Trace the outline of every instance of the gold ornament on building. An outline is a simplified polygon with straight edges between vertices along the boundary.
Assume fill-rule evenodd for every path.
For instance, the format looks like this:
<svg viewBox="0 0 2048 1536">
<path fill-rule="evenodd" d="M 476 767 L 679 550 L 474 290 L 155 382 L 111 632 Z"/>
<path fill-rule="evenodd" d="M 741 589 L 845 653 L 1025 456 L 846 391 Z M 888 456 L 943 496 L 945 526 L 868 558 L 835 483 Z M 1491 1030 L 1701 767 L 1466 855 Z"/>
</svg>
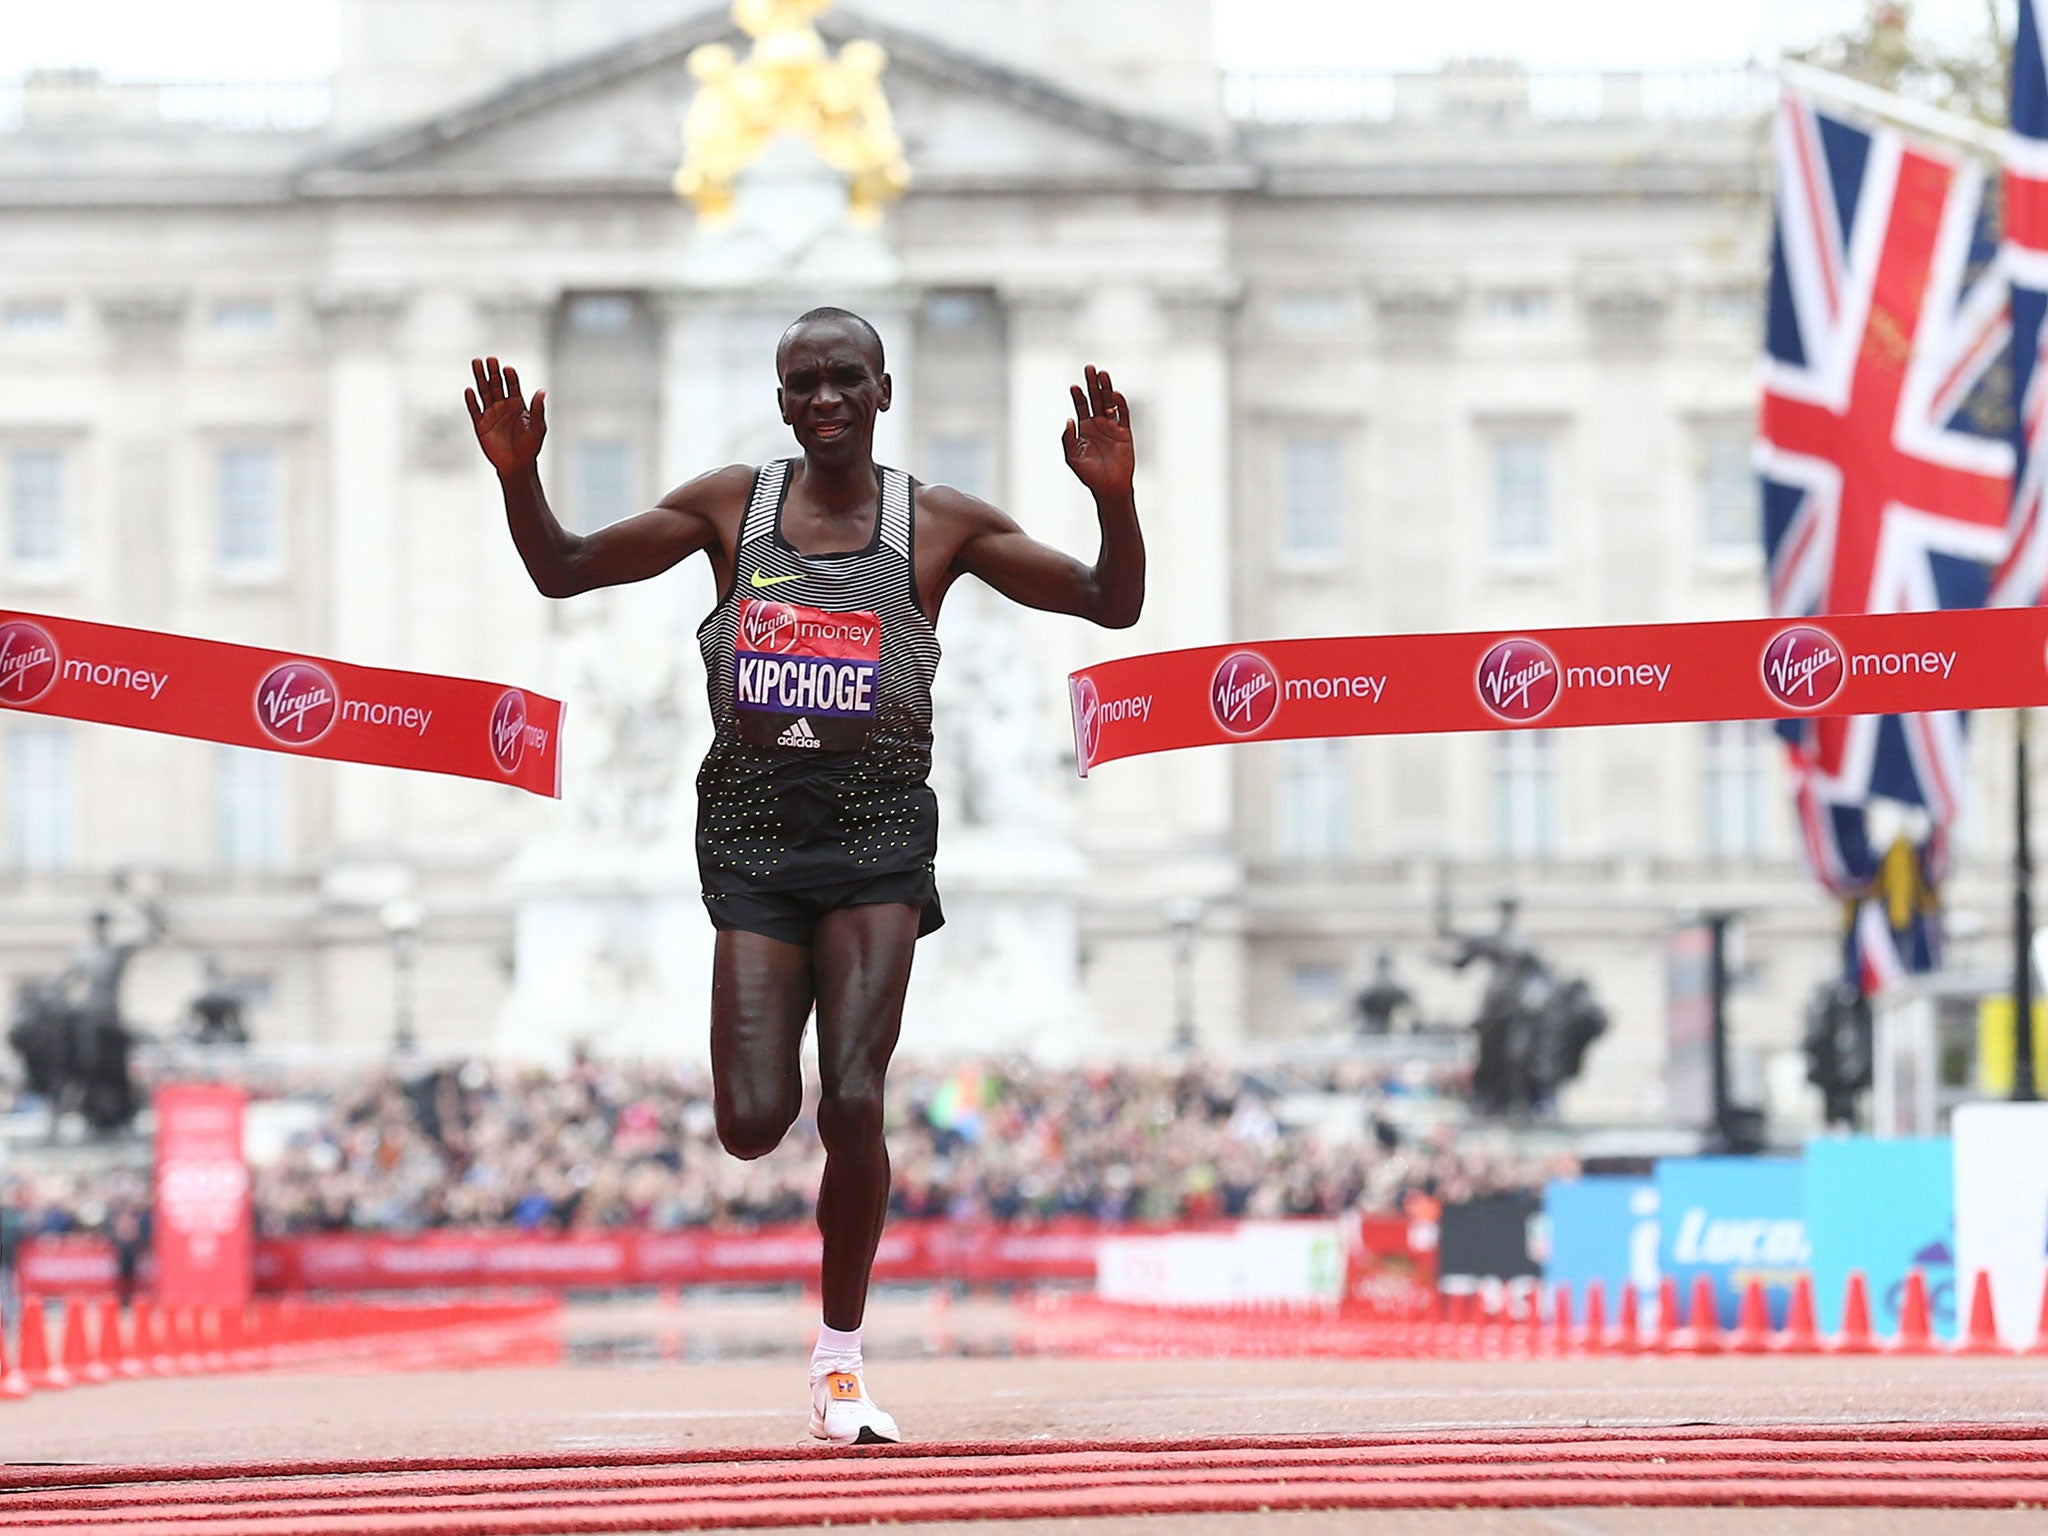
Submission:
<svg viewBox="0 0 2048 1536">
<path fill-rule="evenodd" d="M 732 217 L 735 179 L 780 135 L 804 136 L 825 162 L 848 179 L 848 219 L 867 228 L 879 222 L 883 206 L 902 194 L 911 176 L 880 79 L 887 62 L 885 50 L 869 40 L 848 41 L 833 58 L 813 24 L 834 0 L 734 0 L 731 17 L 754 41 L 744 62 L 725 44 L 707 44 L 692 51 L 686 63 L 700 85 L 683 127 L 684 160 L 672 184 L 707 223 L 724 223 Z"/>
</svg>

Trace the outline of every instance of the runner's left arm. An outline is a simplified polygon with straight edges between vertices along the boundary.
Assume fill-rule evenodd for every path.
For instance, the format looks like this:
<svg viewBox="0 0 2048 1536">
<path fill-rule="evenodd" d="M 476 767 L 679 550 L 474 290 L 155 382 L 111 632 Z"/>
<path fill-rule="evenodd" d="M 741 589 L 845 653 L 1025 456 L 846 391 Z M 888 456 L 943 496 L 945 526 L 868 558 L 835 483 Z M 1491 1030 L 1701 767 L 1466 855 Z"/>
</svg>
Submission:
<svg viewBox="0 0 2048 1536">
<path fill-rule="evenodd" d="M 975 575 L 1009 599 L 1039 610 L 1071 614 L 1109 628 L 1128 628 L 1140 617 L 1144 598 L 1145 552 L 1133 492 L 1134 456 L 1127 401 L 1114 387 L 1108 373 L 1090 366 L 1086 371 L 1086 388 L 1073 386 L 1074 418 L 1065 425 L 1062 442 L 1068 466 L 1095 499 L 1101 539 L 1093 566 L 1028 536 L 1008 515 L 975 498 L 957 495 L 970 529 L 953 561 L 955 570 Z"/>
</svg>

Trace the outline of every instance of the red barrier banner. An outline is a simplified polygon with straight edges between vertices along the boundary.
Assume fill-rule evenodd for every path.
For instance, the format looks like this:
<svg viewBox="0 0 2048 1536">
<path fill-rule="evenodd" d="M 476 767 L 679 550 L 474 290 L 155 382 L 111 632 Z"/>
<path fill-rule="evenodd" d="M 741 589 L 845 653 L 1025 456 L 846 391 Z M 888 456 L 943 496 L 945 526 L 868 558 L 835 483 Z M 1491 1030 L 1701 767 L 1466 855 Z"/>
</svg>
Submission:
<svg viewBox="0 0 2048 1536">
<path fill-rule="evenodd" d="M 1079 772 L 1116 759 L 1182 748 L 1258 740 L 2013 708 L 2048 704 L 2048 608 L 2008 608 L 1500 632 L 1296 639 L 1199 648 L 1107 661 L 1069 675 Z"/>
<path fill-rule="evenodd" d="M 496 1230 L 439 1230 L 411 1235 L 340 1234 L 268 1239 L 255 1244 L 254 1275 L 258 1292 L 453 1289 L 517 1286 L 592 1288 L 663 1285 L 816 1283 L 820 1254 L 820 1236 L 810 1222 L 747 1229 L 606 1230 L 536 1233 Z M 879 1280 L 991 1284 L 1094 1281 L 1097 1243 L 1106 1236 L 1228 1229 L 1229 1223 L 1141 1227 L 1061 1220 L 1029 1227 L 935 1221 L 893 1223 L 884 1231 L 874 1273 Z M 36 1294 L 105 1293 L 116 1285 L 113 1247 L 97 1237 L 40 1238 L 25 1244 L 19 1273 L 24 1291 Z"/>
<path fill-rule="evenodd" d="M 560 794 L 561 703 L 522 689 L 476 680 L 377 668 L 165 633 L 0 609 L 0 707 L 277 752 L 460 776 L 507 784 L 550 798 Z"/>
<path fill-rule="evenodd" d="M 152 1101 L 156 1120 L 153 1218 L 154 1288 L 158 1298 L 173 1305 L 232 1306 L 246 1302 L 251 1292 L 253 1227 L 250 1206 L 250 1178 L 243 1154 L 242 1125 L 245 1095 L 238 1087 L 212 1084 L 167 1084 L 156 1089 Z"/>
<path fill-rule="evenodd" d="M 1437 1283 L 1436 1248 L 1437 1234 L 1434 1222 L 1405 1216 L 1352 1213 L 1340 1222 L 1345 1257 L 1344 1302 L 1356 1313 L 1388 1320 L 1407 1320 L 1425 1311 L 1435 1298 Z"/>
</svg>

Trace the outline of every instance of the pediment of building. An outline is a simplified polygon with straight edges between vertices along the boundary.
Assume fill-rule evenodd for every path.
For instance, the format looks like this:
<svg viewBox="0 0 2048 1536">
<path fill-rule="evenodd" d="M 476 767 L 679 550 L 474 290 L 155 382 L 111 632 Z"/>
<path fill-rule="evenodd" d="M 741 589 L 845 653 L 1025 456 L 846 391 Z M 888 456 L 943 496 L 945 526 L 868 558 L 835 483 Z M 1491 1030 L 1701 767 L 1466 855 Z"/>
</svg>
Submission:
<svg viewBox="0 0 2048 1536">
<path fill-rule="evenodd" d="M 705 42 L 726 41 L 743 53 L 748 41 L 717 11 L 513 82 L 474 102 L 333 151 L 302 171 L 301 189 L 316 194 L 644 187 L 667 184 L 682 156 L 681 127 L 697 85 L 686 67 L 690 51 Z M 975 58 L 916 34 L 865 20 L 855 11 L 838 10 L 818 26 L 832 47 L 859 36 L 881 42 L 891 57 L 884 84 L 918 184 L 951 187 L 1160 181 L 1215 173 L 1228 159 L 1221 147 L 1194 130 L 1083 98 L 1054 82 Z"/>
</svg>

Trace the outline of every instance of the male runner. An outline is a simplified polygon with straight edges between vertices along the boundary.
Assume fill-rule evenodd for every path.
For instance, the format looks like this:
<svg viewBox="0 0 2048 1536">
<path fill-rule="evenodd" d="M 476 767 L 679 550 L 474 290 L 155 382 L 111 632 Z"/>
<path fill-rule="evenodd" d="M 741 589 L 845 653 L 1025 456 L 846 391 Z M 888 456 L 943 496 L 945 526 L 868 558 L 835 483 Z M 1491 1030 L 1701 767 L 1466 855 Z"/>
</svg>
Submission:
<svg viewBox="0 0 2048 1536">
<path fill-rule="evenodd" d="M 801 1110 L 800 1041 L 815 1006 L 821 1091 L 816 1120 L 827 1158 L 818 1203 L 824 1316 L 811 1366 L 813 1436 L 849 1444 L 897 1440 L 895 1421 L 871 1402 L 864 1385 L 860 1324 L 889 1191 L 882 1086 L 898 1036 L 915 940 L 943 922 L 933 878 L 937 803 L 928 785 L 937 615 L 950 583 L 969 573 L 1018 603 L 1119 628 L 1134 624 L 1142 607 L 1145 557 L 1135 510 L 1129 409 L 1107 373 L 1089 366 L 1062 437 L 1067 464 L 1095 499 L 1102 540 L 1092 567 L 1030 538 L 1007 515 L 975 497 L 874 464 L 873 427 L 893 394 L 879 334 L 860 316 L 829 307 L 800 316 L 777 345 L 778 404 L 803 456 L 762 466 L 718 468 L 670 492 L 652 510 L 582 537 L 563 530 L 551 512 L 535 467 L 545 431 L 545 390 L 526 402 L 515 370 L 475 359 L 467 404 L 483 451 L 499 474 L 511 535 L 538 590 L 554 599 L 655 576 L 700 550 L 712 561 L 719 597 L 700 629 L 716 737 L 699 774 L 697 849 L 705 901 L 717 931 L 709 1028 L 719 1139 L 733 1156 L 758 1159 L 776 1147 Z"/>
</svg>

